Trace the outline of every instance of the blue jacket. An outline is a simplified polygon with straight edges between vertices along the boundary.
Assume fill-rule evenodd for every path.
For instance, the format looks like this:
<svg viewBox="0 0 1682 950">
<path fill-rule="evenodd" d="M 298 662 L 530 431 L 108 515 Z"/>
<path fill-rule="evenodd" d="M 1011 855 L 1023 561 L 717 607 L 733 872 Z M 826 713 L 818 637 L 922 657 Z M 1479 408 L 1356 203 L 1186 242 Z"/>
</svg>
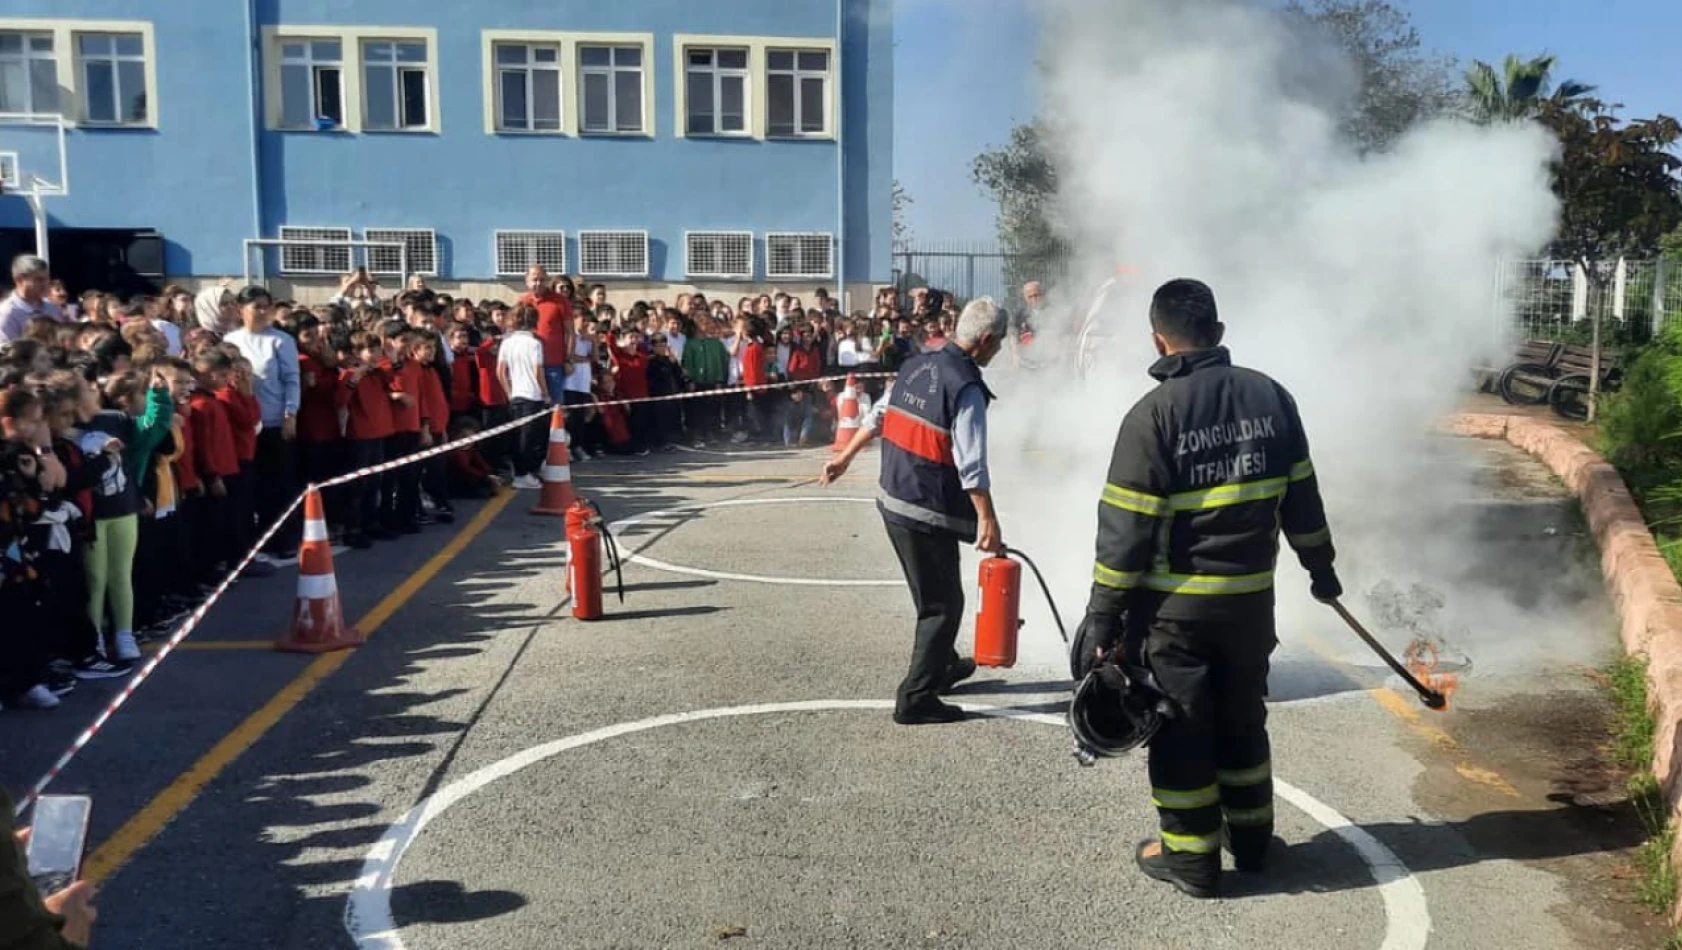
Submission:
<svg viewBox="0 0 1682 950">
<path fill-rule="evenodd" d="M 952 430 L 960 394 L 971 386 L 980 386 L 987 401 L 993 399 L 974 360 L 950 343 L 941 348 L 915 355 L 902 366 L 889 395 L 880 433 L 881 465 L 878 506 L 886 520 L 914 529 L 974 541 L 978 531 L 978 517 L 960 478 L 953 452 Z"/>
</svg>

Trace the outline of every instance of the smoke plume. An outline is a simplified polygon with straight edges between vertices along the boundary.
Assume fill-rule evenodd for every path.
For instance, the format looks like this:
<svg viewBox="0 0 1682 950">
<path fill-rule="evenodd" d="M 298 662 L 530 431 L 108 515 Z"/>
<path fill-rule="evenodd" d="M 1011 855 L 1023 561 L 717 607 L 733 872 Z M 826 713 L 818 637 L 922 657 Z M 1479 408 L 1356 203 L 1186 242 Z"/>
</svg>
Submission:
<svg viewBox="0 0 1682 950">
<path fill-rule="evenodd" d="M 1463 397 L 1473 365 L 1504 350 L 1507 325 L 1493 297 L 1496 260 L 1536 253 L 1550 237 L 1555 211 L 1546 169 L 1552 142 L 1535 126 L 1478 127 L 1450 120 L 1419 128 L 1386 154 L 1363 158 L 1339 137 L 1339 109 L 1358 92 L 1355 73 L 1325 40 L 1291 29 L 1274 9 L 1243 0 L 1045 0 L 1044 110 L 1062 188 L 1053 214 L 1078 249 L 1078 277 L 1060 284 L 1047 316 L 1050 346 L 1066 347 L 1072 312 L 1086 309 L 1093 288 L 1124 264 L 1137 270 L 1118 285 L 1127 319 L 1085 380 L 1014 372 L 1002 356 L 992 377 L 1002 397 L 990 416 L 1004 538 L 1041 560 L 1072 627 L 1090 584 L 1096 506 L 1114 434 L 1126 409 L 1151 386 L 1148 295 L 1167 278 L 1193 276 L 1215 287 L 1235 361 L 1273 375 L 1295 394 L 1307 425 L 1352 608 L 1376 610 L 1368 592 L 1422 585 L 1443 595 L 1436 623 L 1480 664 L 1543 648 L 1506 649 L 1517 637 L 1539 639 L 1572 654 L 1577 620 L 1551 604 L 1521 603 L 1504 582 L 1472 578 L 1492 552 L 1464 505 L 1477 494 L 1471 467 L 1430 430 Z M 1347 643 L 1330 612 L 1309 602 L 1306 579 L 1286 549 L 1279 574 L 1281 639 L 1289 645 L 1304 630 Z M 1029 590 L 1024 660 L 1061 665 L 1061 648 Z"/>
</svg>

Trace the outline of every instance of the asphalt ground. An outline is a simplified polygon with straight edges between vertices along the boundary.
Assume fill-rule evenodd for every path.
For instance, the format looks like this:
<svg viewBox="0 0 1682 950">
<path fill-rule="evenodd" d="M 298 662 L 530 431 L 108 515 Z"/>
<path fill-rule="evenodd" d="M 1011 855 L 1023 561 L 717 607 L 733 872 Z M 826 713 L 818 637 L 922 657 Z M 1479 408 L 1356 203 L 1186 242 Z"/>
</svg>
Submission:
<svg viewBox="0 0 1682 950">
<path fill-rule="evenodd" d="M 366 646 L 322 660 L 265 651 L 292 609 L 292 572 L 238 584 L 194 635 L 66 771 L 53 790 L 95 796 L 92 872 L 103 878 L 97 948 L 557 947 L 1107 947 L 1384 948 L 1507 946 L 1649 950 L 1659 944 L 1654 922 L 1627 902 L 1628 851 L 1641 837 L 1603 755 L 1605 707 L 1588 673 L 1617 649 L 1574 507 L 1538 466 L 1500 444 L 1444 443 L 1442 459 L 1475 472 L 1477 491 L 1442 517 L 1473 526 L 1494 567 L 1471 583 L 1520 603 L 1554 597 L 1545 632 L 1534 614 L 1492 612 L 1448 654 L 1466 681 L 1450 713 L 1427 715 L 1328 613 L 1304 607 L 1300 572 L 1282 568 L 1281 641 L 1270 683 L 1281 836 L 1288 845 L 1266 877 L 1229 877 L 1225 899 L 1198 903 L 1139 876 L 1131 849 L 1155 827 L 1141 757 L 1079 767 L 1059 718 L 1067 688 L 1059 639 L 1040 608 L 1028 609 L 1019 666 L 980 674 L 954 698 L 988 715 L 947 727 L 898 728 L 886 711 L 909 649 L 911 604 L 871 504 L 873 456 L 836 487 L 803 484 L 828 456 L 823 450 L 701 452 L 576 464 L 577 486 L 622 524 L 622 544 L 661 565 L 627 564 L 623 604 L 609 590 L 603 621 L 573 621 L 563 587 L 561 525 L 527 515 L 530 493 L 461 508 L 458 525 L 336 560 L 346 616 L 371 620 Z M 0 781 L 25 789 L 117 687 L 86 684 L 57 713 L 0 715 Z M 1398 649 L 1406 631 L 1379 631 Z"/>
</svg>

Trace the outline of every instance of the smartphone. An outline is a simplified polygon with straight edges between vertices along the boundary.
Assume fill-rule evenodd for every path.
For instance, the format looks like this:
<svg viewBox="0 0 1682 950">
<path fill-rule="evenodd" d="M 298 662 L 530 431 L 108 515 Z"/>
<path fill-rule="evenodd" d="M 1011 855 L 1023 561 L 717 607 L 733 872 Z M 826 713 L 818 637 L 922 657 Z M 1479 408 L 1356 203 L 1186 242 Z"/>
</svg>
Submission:
<svg viewBox="0 0 1682 950">
<path fill-rule="evenodd" d="M 28 874 L 43 897 L 63 890 L 79 878 L 85 848 L 92 802 L 88 796 L 58 795 L 42 795 L 34 806 L 27 849 Z"/>
</svg>

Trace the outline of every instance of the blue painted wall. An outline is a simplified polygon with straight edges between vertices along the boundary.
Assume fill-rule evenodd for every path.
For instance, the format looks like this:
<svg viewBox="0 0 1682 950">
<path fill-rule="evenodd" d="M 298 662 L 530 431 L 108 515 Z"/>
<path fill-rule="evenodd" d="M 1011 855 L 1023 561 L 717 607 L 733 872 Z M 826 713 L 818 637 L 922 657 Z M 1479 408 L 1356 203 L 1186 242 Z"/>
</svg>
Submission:
<svg viewBox="0 0 1682 950">
<path fill-rule="evenodd" d="M 0 17 L 143 20 L 154 23 L 158 61 L 157 131 L 78 129 L 71 134 L 72 196 L 47 202 L 55 225 L 75 227 L 153 227 L 169 240 L 169 273 L 205 275 L 240 271 L 240 240 L 253 235 L 276 236 L 278 226 L 418 227 L 438 231 L 442 277 L 483 278 L 494 274 L 492 232 L 513 229 L 644 229 L 650 231 L 652 279 L 682 280 L 684 230 L 752 230 L 761 271 L 765 231 L 843 231 L 838 224 L 838 150 L 846 172 L 845 274 L 849 282 L 890 278 L 892 147 L 892 0 L 481 0 L 356 0 L 254 0 L 256 26 L 248 33 L 243 0 L 6 0 Z M 438 30 L 439 134 L 318 134 L 261 130 L 261 104 L 255 105 L 262 219 L 256 226 L 252 161 L 254 105 L 247 95 L 247 54 L 260 54 L 258 28 L 276 24 L 415 26 Z M 654 139 L 493 136 L 484 132 L 482 29 L 648 32 L 655 34 Z M 724 141 L 675 137 L 672 34 L 704 33 L 833 38 L 841 25 L 842 148 L 831 141 Z M 18 199 L 0 198 L 0 227 L 27 227 L 27 210 Z"/>
</svg>

